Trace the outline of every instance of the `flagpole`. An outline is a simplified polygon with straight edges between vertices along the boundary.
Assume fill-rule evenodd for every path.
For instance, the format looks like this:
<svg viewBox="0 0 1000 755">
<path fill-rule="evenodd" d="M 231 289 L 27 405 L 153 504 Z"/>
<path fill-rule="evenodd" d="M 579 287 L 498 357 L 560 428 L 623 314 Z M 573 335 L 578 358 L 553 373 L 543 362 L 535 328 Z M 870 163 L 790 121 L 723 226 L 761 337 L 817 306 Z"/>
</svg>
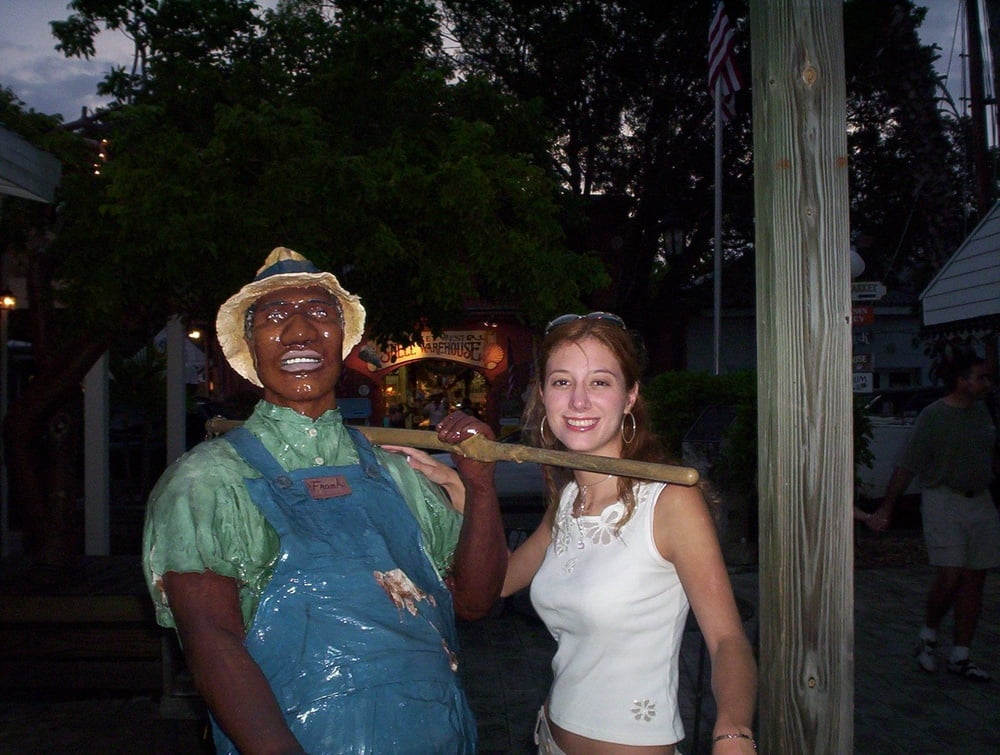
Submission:
<svg viewBox="0 0 1000 755">
<path fill-rule="evenodd" d="M 713 313 L 713 359 L 714 375 L 720 375 L 721 294 L 722 251 L 721 242 L 722 200 L 722 125 L 722 81 L 720 76 L 715 82 L 715 124 L 714 147 L 715 154 L 714 171 L 714 238 Z"/>
<path fill-rule="evenodd" d="M 720 375 L 721 313 L 721 294 L 723 253 L 722 240 L 722 156 L 724 119 L 733 116 L 735 102 L 732 95 L 743 86 L 733 58 L 733 41 L 734 31 L 726 14 L 723 0 L 716 0 L 713 11 L 713 17 L 709 27 L 709 86 L 714 92 L 715 137 L 714 142 L 714 226 L 713 357 L 714 375 Z M 730 98 L 724 107 L 723 96 Z"/>
</svg>

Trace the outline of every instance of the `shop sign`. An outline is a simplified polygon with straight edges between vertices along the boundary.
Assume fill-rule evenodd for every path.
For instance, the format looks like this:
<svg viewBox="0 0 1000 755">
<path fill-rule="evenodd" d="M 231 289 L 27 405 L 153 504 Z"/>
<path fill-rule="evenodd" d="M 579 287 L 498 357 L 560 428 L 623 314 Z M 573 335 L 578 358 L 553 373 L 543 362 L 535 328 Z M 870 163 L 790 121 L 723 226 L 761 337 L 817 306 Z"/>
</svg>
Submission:
<svg viewBox="0 0 1000 755">
<path fill-rule="evenodd" d="M 852 283 L 852 300 L 857 301 L 878 301 L 882 299 L 887 292 L 886 287 L 880 282 L 873 282 L 856 282 Z"/>
<path fill-rule="evenodd" d="M 853 375 L 853 393 L 871 393 L 873 390 L 873 372 L 855 372 Z"/>
<path fill-rule="evenodd" d="M 874 322 L 874 308 L 869 305 L 858 305 L 852 307 L 852 324 L 854 327 L 870 325 Z"/>
<path fill-rule="evenodd" d="M 370 350 L 378 355 L 379 365 L 369 363 L 369 370 L 373 372 L 382 369 L 399 367 L 404 364 L 423 359 L 444 359 L 486 369 L 495 369 L 504 357 L 503 349 L 494 341 L 492 331 L 445 331 L 436 337 L 429 331 L 423 331 L 421 342 L 417 344 L 403 345 L 390 342 L 384 349 L 373 342 L 369 342 Z"/>
<path fill-rule="evenodd" d="M 853 354 L 852 359 L 852 370 L 854 373 L 865 372 L 872 372 L 873 368 L 873 354 L 867 353 L 863 353 L 859 354 Z"/>
</svg>

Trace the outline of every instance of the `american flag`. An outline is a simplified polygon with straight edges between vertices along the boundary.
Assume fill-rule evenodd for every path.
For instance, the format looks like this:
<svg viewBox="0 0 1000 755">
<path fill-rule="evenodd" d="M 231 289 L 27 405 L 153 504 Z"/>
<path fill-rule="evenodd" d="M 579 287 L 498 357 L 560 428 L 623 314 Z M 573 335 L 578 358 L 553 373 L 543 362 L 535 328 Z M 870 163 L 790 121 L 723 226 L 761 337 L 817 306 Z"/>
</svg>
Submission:
<svg viewBox="0 0 1000 755">
<path fill-rule="evenodd" d="M 742 88 L 742 79 L 736 66 L 733 51 L 734 30 L 730 23 L 722 0 L 717 0 L 709 30 L 709 48 L 708 53 L 709 73 L 708 78 L 710 91 L 715 95 L 717 81 L 720 85 L 722 120 L 726 121 L 735 114 L 735 92 Z"/>
</svg>

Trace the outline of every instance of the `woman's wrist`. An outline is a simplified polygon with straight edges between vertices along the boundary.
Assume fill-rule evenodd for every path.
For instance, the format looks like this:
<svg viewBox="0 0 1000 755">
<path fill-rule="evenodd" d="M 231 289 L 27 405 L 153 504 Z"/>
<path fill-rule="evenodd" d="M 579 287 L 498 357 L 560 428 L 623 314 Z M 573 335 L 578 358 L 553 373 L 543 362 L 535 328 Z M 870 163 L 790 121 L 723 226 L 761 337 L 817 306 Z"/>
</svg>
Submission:
<svg viewBox="0 0 1000 755">
<path fill-rule="evenodd" d="M 752 733 L 749 729 L 743 730 L 742 728 L 731 731 L 726 731 L 715 733 L 712 738 L 713 748 L 718 745 L 729 743 L 745 745 L 749 744 L 755 752 L 757 749 L 757 745 Z"/>
</svg>

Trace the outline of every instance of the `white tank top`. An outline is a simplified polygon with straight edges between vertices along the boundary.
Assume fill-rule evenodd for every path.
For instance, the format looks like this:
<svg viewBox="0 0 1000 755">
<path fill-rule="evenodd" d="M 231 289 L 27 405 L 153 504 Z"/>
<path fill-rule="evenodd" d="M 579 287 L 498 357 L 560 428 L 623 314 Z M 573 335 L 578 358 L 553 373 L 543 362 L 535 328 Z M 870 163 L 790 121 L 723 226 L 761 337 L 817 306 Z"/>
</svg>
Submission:
<svg viewBox="0 0 1000 755">
<path fill-rule="evenodd" d="M 552 664 L 554 679 L 548 703 L 549 718 L 563 729 L 589 738 L 630 745 L 661 745 L 677 743 L 685 736 L 677 701 L 678 656 L 689 605 L 674 566 L 657 552 L 652 533 L 653 509 L 665 483 L 641 483 L 636 487 L 637 505 L 635 513 L 616 537 L 613 526 L 624 514 L 624 504 L 617 501 L 598 515 L 573 518 L 570 514 L 578 487 L 572 482 L 563 491 L 556 516 L 557 527 L 542 564 L 531 585 L 531 601 L 558 644 Z"/>
</svg>

